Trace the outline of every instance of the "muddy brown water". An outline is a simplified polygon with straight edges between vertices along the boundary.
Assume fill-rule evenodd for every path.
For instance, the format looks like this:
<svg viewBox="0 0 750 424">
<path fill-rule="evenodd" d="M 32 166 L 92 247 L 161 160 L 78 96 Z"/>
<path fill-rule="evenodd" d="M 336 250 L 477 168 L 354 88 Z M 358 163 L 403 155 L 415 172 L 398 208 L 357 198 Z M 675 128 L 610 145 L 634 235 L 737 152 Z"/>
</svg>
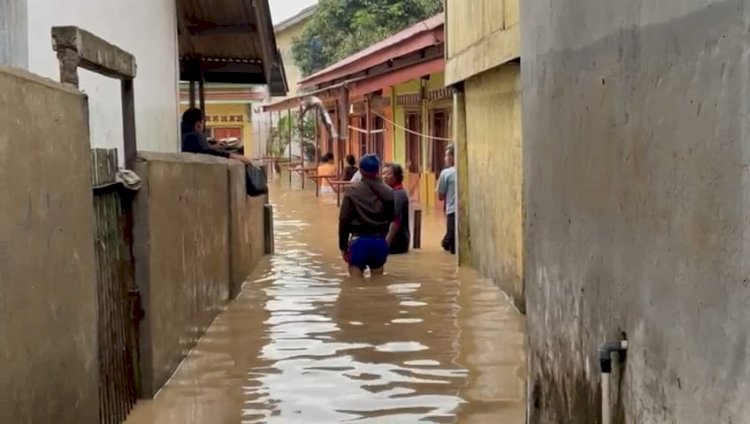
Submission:
<svg viewBox="0 0 750 424">
<path fill-rule="evenodd" d="M 221 313 L 172 378 L 153 400 L 139 402 L 126 424 L 341 423 L 485 423 L 520 424 L 525 422 L 525 387 L 524 326 L 522 317 L 499 290 L 469 270 L 456 268 L 453 257 L 439 249 L 445 218 L 438 212 L 425 211 L 422 250 L 390 258 L 383 278 L 360 281 L 350 279 L 336 249 L 337 209 L 334 198 L 316 198 L 312 192 L 277 188 L 272 200 L 275 205 L 276 255 L 267 258 L 249 278 L 240 296 Z"/>
</svg>

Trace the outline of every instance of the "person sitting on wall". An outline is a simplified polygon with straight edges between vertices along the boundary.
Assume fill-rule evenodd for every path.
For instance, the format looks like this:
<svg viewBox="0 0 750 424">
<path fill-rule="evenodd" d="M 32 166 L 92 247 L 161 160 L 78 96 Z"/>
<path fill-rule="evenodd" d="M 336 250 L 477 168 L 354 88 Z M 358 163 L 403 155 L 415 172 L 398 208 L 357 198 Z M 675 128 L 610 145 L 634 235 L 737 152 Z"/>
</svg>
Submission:
<svg viewBox="0 0 750 424">
<path fill-rule="evenodd" d="M 392 189 L 394 198 L 395 210 L 395 219 L 390 225 L 387 239 L 389 246 L 390 254 L 402 254 L 409 252 L 409 245 L 411 236 L 409 223 L 410 213 L 410 202 L 409 197 L 403 185 L 404 175 L 404 171 L 401 165 L 393 163 L 386 163 L 383 168 L 382 176 L 384 183 Z"/>
<path fill-rule="evenodd" d="M 356 160 L 354 156 L 350 154 L 351 155 L 347 155 L 345 160 L 347 164 L 346 168 L 344 170 L 343 181 L 351 181 L 354 176 L 358 171 L 358 167 L 356 165 Z"/>
<path fill-rule="evenodd" d="M 334 191 L 328 180 L 330 178 L 335 178 L 337 174 L 336 166 L 334 162 L 334 155 L 331 153 L 327 153 L 321 157 L 321 162 L 317 169 L 317 176 L 320 177 L 328 177 L 328 178 L 320 178 L 320 193 L 333 193 Z"/>
<path fill-rule="evenodd" d="M 205 154 L 238 160 L 246 164 L 251 164 L 251 160 L 243 155 L 228 152 L 220 148 L 211 145 L 204 133 L 204 118 L 203 113 L 200 109 L 194 108 L 190 108 L 182 114 L 182 152 L 188 153 Z"/>
<path fill-rule="evenodd" d="M 373 275 L 379 275 L 383 273 L 383 268 L 386 263 L 389 252 L 387 237 L 391 224 L 395 219 L 394 199 L 392 190 L 385 185 L 379 177 L 380 161 L 377 155 L 365 155 L 360 162 L 360 172 L 363 177 L 361 181 L 346 188 L 341 205 L 339 220 L 339 246 L 343 258 L 348 265 L 350 275 L 354 277 L 362 277 L 368 267 Z"/>
</svg>

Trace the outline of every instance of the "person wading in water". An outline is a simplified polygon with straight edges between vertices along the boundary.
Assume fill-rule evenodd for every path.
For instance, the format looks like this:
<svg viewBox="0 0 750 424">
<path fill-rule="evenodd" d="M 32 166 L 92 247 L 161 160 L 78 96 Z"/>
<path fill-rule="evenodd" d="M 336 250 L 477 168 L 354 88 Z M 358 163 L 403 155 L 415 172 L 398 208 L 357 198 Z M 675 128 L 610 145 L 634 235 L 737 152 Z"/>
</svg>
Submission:
<svg viewBox="0 0 750 424">
<path fill-rule="evenodd" d="M 339 247 L 343 257 L 348 265 L 350 275 L 354 277 L 363 277 L 365 269 L 370 268 L 372 275 L 381 275 L 389 253 L 389 247 L 386 238 L 391 224 L 396 218 L 393 191 L 379 179 L 380 161 L 376 155 L 370 154 L 364 156 L 360 162 L 360 172 L 362 176 L 362 180 L 346 188 L 341 206 L 339 220 Z"/>
</svg>

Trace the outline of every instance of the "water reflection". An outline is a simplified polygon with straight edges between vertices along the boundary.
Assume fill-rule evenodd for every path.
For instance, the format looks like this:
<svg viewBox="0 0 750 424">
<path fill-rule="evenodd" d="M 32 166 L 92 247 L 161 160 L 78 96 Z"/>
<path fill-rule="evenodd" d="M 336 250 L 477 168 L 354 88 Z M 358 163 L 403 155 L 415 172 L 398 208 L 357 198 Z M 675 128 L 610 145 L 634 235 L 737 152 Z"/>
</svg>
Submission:
<svg viewBox="0 0 750 424">
<path fill-rule="evenodd" d="M 140 403 L 127 422 L 132 424 L 207 423 L 329 423 L 344 422 L 383 423 L 524 423 L 524 329 L 520 317 L 495 287 L 480 281 L 470 272 L 456 270 L 451 257 L 439 250 L 440 217 L 425 216 L 424 234 L 435 236 L 422 242 L 427 249 L 391 259 L 383 277 L 365 282 L 349 279 L 336 251 L 336 207 L 329 201 L 319 201 L 309 192 L 279 190 L 273 200 L 277 203 L 276 230 L 277 255 L 267 260 L 248 281 L 238 299 L 221 314 L 169 383 L 153 401 Z"/>
</svg>

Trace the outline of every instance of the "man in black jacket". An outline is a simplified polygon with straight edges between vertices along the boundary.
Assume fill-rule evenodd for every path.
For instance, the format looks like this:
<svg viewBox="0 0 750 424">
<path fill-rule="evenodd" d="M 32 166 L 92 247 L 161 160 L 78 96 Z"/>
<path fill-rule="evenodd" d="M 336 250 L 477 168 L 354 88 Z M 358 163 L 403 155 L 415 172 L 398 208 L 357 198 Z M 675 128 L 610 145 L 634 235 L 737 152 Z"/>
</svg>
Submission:
<svg viewBox="0 0 750 424">
<path fill-rule="evenodd" d="M 203 113 L 200 109 L 194 108 L 190 108 L 182 115 L 182 152 L 205 154 L 238 160 L 246 164 L 251 164 L 251 161 L 245 156 L 228 152 L 210 145 L 204 133 L 204 118 Z"/>
<path fill-rule="evenodd" d="M 389 247 L 386 239 L 392 222 L 395 218 L 394 197 L 391 189 L 385 185 L 379 177 L 380 162 L 377 156 L 372 154 L 362 157 L 360 164 L 360 172 L 363 177 L 361 181 L 346 188 L 341 206 L 339 220 L 339 245 L 343 258 L 347 262 L 351 276 L 361 277 L 366 269 L 370 269 L 373 275 L 382 274 L 389 252 Z"/>
</svg>

